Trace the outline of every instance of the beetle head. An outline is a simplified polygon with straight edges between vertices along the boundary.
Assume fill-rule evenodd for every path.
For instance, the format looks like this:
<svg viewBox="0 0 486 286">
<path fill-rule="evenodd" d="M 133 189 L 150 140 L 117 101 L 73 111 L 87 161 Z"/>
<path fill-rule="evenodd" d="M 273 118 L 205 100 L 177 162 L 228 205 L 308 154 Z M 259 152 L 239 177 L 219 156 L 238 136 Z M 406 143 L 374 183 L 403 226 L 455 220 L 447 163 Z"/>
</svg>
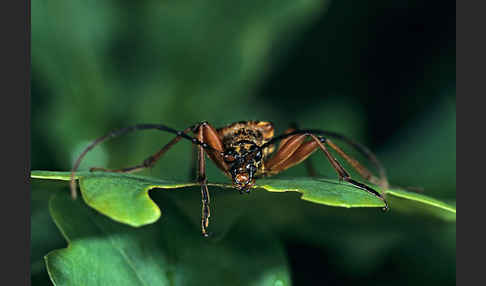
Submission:
<svg viewBox="0 0 486 286">
<path fill-rule="evenodd" d="M 262 164 L 262 152 L 261 148 L 251 141 L 243 140 L 232 144 L 225 151 L 223 155 L 224 160 L 229 167 L 230 173 L 231 174 L 234 187 L 241 192 L 248 192 L 255 183 L 255 175 Z"/>
</svg>

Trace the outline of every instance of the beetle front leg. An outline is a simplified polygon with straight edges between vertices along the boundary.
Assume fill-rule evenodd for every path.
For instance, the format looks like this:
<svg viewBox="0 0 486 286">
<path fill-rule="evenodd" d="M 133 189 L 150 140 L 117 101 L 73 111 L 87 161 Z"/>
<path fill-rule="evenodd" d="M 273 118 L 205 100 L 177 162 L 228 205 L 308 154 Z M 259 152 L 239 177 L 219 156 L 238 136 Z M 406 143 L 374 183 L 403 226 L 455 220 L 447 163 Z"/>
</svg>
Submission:
<svg viewBox="0 0 486 286">
<path fill-rule="evenodd" d="M 201 227 L 203 236 L 208 238 L 209 234 L 207 229 L 209 224 L 210 210 L 210 198 L 207 184 L 205 158 L 205 151 L 211 160 L 215 162 L 216 164 L 222 171 L 227 172 L 227 167 L 225 163 L 221 158 L 221 153 L 223 150 L 223 145 L 216 131 L 212 126 L 205 122 L 202 122 L 193 129 L 193 132 L 197 134 L 197 139 L 212 148 L 212 151 L 205 150 L 204 145 L 198 146 L 198 182 L 201 186 L 202 206 Z"/>
<path fill-rule="evenodd" d="M 209 192 L 207 186 L 207 181 L 205 169 L 205 155 L 203 146 L 198 146 L 198 176 L 197 180 L 201 187 L 202 206 L 201 223 L 202 236 L 206 237 L 210 236 L 207 230 L 209 224 L 210 210 L 209 203 L 210 205 L 210 199 Z M 204 143 L 203 130 L 200 128 L 198 131 L 198 140 Z"/>
</svg>

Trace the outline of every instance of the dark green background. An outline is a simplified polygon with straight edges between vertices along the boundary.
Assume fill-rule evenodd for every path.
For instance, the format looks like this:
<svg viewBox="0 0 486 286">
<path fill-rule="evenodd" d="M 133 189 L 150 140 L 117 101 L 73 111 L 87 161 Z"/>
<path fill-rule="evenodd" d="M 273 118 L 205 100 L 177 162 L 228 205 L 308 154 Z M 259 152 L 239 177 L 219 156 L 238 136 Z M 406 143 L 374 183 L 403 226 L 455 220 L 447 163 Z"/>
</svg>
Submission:
<svg viewBox="0 0 486 286">
<path fill-rule="evenodd" d="M 44 1 L 32 1 L 32 170 L 69 170 L 74 159 L 88 142 L 112 129 L 138 123 L 163 123 L 180 130 L 203 119 L 217 126 L 241 120 L 269 120 L 275 122 L 278 134 L 294 121 L 305 127 L 337 131 L 359 140 L 375 151 L 386 165 L 391 182 L 398 185 L 423 187 L 426 194 L 448 201 L 456 201 L 455 3 L 451 1 L 333 1 L 212 1 L 210 5 L 201 1 Z M 280 234 L 286 246 L 294 284 L 314 283 L 376 285 L 455 284 L 455 226 L 415 215 L 390 213 L 390 220 L 381 218 L 366 225 L 357 225 L 338 208 L 331 219 L 322 219 L 322 225 L 333 238 L 328 240 L 308 239 L 298 234 Z M 101 146 L 87 156 L 82 169 L 92 166 L 120 167 L 138 163 L 170 139 L 169 135 L 148 131 L 127 136 Z M 41 195 L 34 194 L 37 189 L 46 189 L 34 182 L 32 226 L 34 283 L 45 278 L 40 259 L 42 251 L 65 246 L 54 228 L 37 228 L 36 223 L 50 224 Z M 184 141 L 159 162 L 154 169 L 143 174 L 186 181 L 191 163 L 190 144 Z M 321 156 L 313 155 L 312 160 L 321 175 L 334 178 L 335 173 Z M 209 181 L 221 181 L 225 179 L 213 166 L 209 166 Z M 306 170 L 299 165 L 280 176 L 304 176 Z M 369 210 L 356 212 L 359 216 L 370 215 Z M 200 209 L 196 202 L 192 216 L 196 216 Z"/>
</svg>

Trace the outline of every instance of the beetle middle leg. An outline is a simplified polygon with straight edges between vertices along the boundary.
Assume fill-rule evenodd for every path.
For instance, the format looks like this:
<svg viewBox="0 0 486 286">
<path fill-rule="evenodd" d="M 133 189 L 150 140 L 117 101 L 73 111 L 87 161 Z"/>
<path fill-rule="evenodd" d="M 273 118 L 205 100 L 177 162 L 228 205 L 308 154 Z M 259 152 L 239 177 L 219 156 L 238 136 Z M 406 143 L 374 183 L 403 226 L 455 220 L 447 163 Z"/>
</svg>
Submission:
<svg viewBox="0 0 486 286">
<path fill-rule="evenodd" d="M 105 168 L 95 167 L 90 168 L 90 171 L 103 171 L 107 172 L 128 173 L 132 173 L 141 171 L 147 168 L 153 167 L 158 160 L 172 147 L 182 139 L 182 136 L 178 135 L 165 145 L 156 153 L 150 156 L 146 159 L 140 164 L 133 166 L 117 169 L 109 169 Z M 182 131 L 185 134 L 192 130 L 193 127 L 191 126 Z"/>
<path fill-rule="evenodd" d="M 384 189 L 387 189 L 389 187 L 388 184 L 386 177 L 383 177 L 379 178 L 373 175 L 368 169 L 358 162 L 358 161 L 347 154 L 338 146 L 334 144 L 331 140 L 327 139 L 326 138 L 326 143 L 333 149 L 351 165 L 360 175 L 362 177 L 372 183 L 380 186 Z"/>
<path fill-rule="evenodd" d="M 338 174 L 340 180 L 346 181 L 354 186 L 366 191 L 381 199 L 385 204 L 384 210 L 388 210 L 388 205 L 383 195 L 372 188 L 351 178 L 349 174 L 344 168 L 332 155 L 324 144 L 327 143 L 327 139 L 308 133 L 301 133 L 303 134 L 290 135 L 274 156 L 265 162 L 265 166 L 267 171 L 270 175 L 279 173 L 303 161 L 319 148 L 323 151 L 326 157 Z M 367 175 L 366 171 L 369 172 L 363 166 L 359 175 Z M 305 141 L 307 137 L 311 137 L 311 141 Z M 344 157 L 347 161 L 352 157 L 348 157 Z M 342 150 L 338 149 L 344 154 L 345 154 Z M 355 168 L 356 168 L 356 165 L 351 165 Z"/>
<path fill-rule="evenodd" d="M 161 124 L 137 124 L 130 126 L 110 131 L 110 132 L 92 141 L 80 154 L 75 161 L 71 170 L 70 185 L 71 195 L 74 200 L 77 196 L 76 187 L 75 174 L 82 160 L 88 152 L 98 145 L 110 139 L 118 137 L 131 132 L 145 130 L 156 130 L 163 131 L 175 134 L 179 137 L 170 142 L 160 151 L 149 158 L 152 163 L 153 163 L 174 144 L 178 142 L 181 137 L 191 141 L 194 144 L 199 145 L 203 145 L 203 143 L 185 133 Z M 112 170 L 110 171 L 132 172 L 141 170 L 146 166 L 137 165 L 137 166 L 116 170 Z M 100 170 L 106 170 L 108 169 L 98 168 Z M 185 130 L 188 132 L 189 128 Z M 150 165 L 147 162 L 146 165 Z"/>
<path fill-rule="evenodd" d="M 336 145 L 327 138 L 327 142 L 331 148 L 333 148 L 342 157 L 355 169 L 356 169 L 361 176 L 371 182 L 380 186 L 385 190 L 389 188 L 388 180 L 386 175 L 386 171 L 384 167 L 373 152 L 372 152 L 365 146 L 344 135 L 335 132 L 327 131 L 320 130 L 321 134 L 327 137 L 332 137 L 341 140 L 349 145 L 359 152 L 369 160 L 376 168 L 380 177 L 376 177 L 356 160 L 345 153 Z"/>
<path fill-rule="evenodd" d="M 386 173 L 382 165 L 373 153 L 364 146 L 338 133 L 327 131 L 321 131 L 323 134 L 338 138 L 349 144 L 367 158 L 376 166 L 379 172 L 379 177 L 376 176 L 364 166 L 355 159 L 343 151 L 340 147 L 335 144 L 328 138 L 325 139 L 325 143 L 329 145 L 333 149 L 350 164 L 352 168 L 356 170 L 361 177 L 366 180 L 381 187 L 385 190 L 389 188 L 389 184 L 386 175 Z M 279 150 L 283 147 L 285 143 L 293 137 L 306 134 L 310 134 L 312 133 L 304 133 L 292 135 L 281 140 Z M 304 152 L 304 156 L 300 155 L 296 155 L 296 158 L 302 159 L 287 166 L 288 168 L 302 161 L 309 155 L 302 150 L 298 153 Z M 300 131 L 294 130 L 289 129 L 283 134 L 295 133 Z M 310 144 L 316 146 L 314 143 L 308 143 Z M 308 159 L 304 162 L 310 161 Z M 282 161 L 278 164 L 284 163 Z"/>
</svg>

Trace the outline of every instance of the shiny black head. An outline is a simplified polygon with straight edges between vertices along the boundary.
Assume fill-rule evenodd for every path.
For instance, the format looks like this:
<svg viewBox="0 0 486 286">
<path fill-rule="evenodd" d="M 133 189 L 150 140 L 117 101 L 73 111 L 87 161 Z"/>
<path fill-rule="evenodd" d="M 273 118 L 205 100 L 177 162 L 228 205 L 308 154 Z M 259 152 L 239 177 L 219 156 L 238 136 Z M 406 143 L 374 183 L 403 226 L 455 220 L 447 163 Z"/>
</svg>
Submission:
<svg viewBox="0 0 486 286">
<path fill-rule="evenodd" d="M 262 165 L 262 152 L 261 148 L 251 141 L 244 140 L 233 143 L 224 151 L 224 160 L 229 167 L 233 182 L 233 186 L 241 192 L 243 191 L 248 192 L 255 182 L 255 175 Z"/>
</svg>

